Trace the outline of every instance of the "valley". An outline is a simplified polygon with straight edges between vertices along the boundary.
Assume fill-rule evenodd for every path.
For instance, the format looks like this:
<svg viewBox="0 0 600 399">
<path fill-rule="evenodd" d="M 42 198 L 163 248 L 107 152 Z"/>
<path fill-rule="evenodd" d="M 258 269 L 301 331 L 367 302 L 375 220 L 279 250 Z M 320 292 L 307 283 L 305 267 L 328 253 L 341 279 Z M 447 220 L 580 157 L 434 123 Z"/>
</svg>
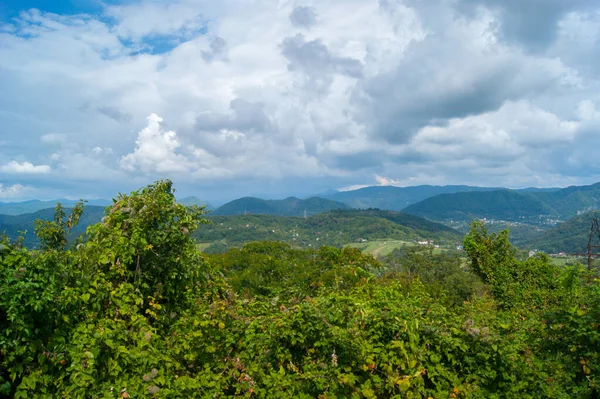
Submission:
<svg viewBox="0 0 600 399">
<path fill-rule="evenodd" d="M 443 247 L 455 248 L 462 243 L 462 236 L 468 232 L 471 220 L 482 219 L 492 234 L 508 229 L 511 242 L 525 251 L 541 251 L 551 254 L 568 253 L 581 253 L 587 242 L 590 219 L 599 215 L 593 211 L 600 205 L 600 184 L 586 186 L 546 189 L 533 188 L 518 190 L 464 186 L 372 187 L 304 199 L 292 197 L 280 200 L 267 200 L 251 197 L 245 197 L 231 201 L 215 209 L 196 197 L 185 197 L 181 201 L 184 205 L 204 207 L 212 224 L 200 226 L 193 236 L 203 250 L 210 253 L 222 252 L 234 247 L 241 247 L 247 242 L 267 240 L 284 242 L 299 248 L 317 248 L 324 245 L 340 247 L 347 246 L 360 248 L 377 256 L 384 256 L 403 244 L 416 245 L 421 240 L 432 240 Z M 36 209 L 53 204 L 57 201 L 30 201 L 22 203 L 0 203 L 0 231 L 13 240 L 25 231 L 23 245 L 36 248 L 38 242 L 34 234 L 35 219 L 49 220 L 53 214 L 53 208 Z M 105 200 L 94 200 L 86 204 L 80 224 L 69 233 L 71 241 L 82 234 L 88 226 L 100 221 L 104 214 L 104 206 L 94 205 L 110 203 Z M 75 201 L 64 200 L 67 213 Z"/>
</svg>

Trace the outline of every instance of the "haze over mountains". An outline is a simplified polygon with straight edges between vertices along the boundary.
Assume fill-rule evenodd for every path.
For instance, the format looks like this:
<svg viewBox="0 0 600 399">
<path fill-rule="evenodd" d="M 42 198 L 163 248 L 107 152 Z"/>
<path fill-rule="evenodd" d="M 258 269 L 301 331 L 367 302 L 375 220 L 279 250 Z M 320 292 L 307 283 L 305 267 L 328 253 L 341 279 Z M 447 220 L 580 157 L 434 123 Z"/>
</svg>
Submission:
<svg viewBox="0 0 600 399">
<path fill-rule="evenodd" d="M 37 245 L 37 239 L 34 233 L 35 222 L 37 219 L 44 220 L 51 220 L 54 215 L 54 207 L 40 210 L 32 213 L 28 213 L 17 215 L 10 215 L 0 214 L 0 234 L 4 233 L 12 240 L 16 239 L 22 232 L 27 232 L 24 236 L 24 245 L 30 247 Z M 87 227 L 100 221 L 104 214 L 105 206 L 87 205 L 80 219 L 79 224 L 71 231 L 71 239 L 83 233 Z M 65 208 L 65 214 L 70 214 L 72 208 Z"/>
<path fill-rule="evenodd" d="M 498 188 L 479 187 L 462 185 L 436 186 L 426 185 L 421 185 L 417 186 L 404 187 L 384 186 L 374 186 L 348 191 L 334 193 L 324 197 L 344 203 L 354 208 L 361 209 L 374 208 L 400 211 L 410 205 L 431 197 L 442 194 L 477 191 L 490 191 L 502 189 Z"/>
<path fill-rule="evenodd" d="M 327 199 L 317 197 L 313 197 L 303 200 L 295 197 L 291 197 L 281 200 L 264 200 L 259 198 L 249 197 L 244 197 L 225 204 L 215 210 L 212 215 L 229 215 L 260 214 L 284 216 L 308 216 L 325 212 L 336 209 L 351 209 L 351 207 L 343 203 Z"/>
<path fill-rule="evenodd" d="M 36 212 L 42 210 L 55 207 L 59 203 L 65 207 L 72 207 L 78 202 L 77 200 L 63 199 L 59 199 L 55 200 L 49 200 L 45 201 L 37 200 L 32 200 L 20 202 L 0 202 L 0 215 L 17 215 Z M 104 199 L 94 199 L 86 201 L 86 206 L 107 206 L 113 201 Z"/>
</svg>

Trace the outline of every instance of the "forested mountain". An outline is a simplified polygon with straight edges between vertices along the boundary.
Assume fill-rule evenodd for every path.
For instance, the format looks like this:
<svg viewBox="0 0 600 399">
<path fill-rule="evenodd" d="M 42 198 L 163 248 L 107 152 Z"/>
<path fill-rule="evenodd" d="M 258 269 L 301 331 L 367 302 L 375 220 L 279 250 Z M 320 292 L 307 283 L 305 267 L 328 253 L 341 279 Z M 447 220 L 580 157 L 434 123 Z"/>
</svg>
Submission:
<svg viewBox="0 0 600 399">
<path fill-rule="evenodd" d="M 327 198 L 344 203 L 353 208 L 362 209 L 375 208 L 400 211 L 412 204 L 437 195 L 448 193 L 497 190 L 500 188 L 491 188 L 460 185 L 437 186 L 427 185 L 421 185 L 419 186 L 404 187 L 384 186 L 377 186 L 367 187 L 355 190 L 340 192 L 326 196 Z"/>
<path fill-rule="evenodd" d="M 209 216 L 213 224 L 200 227 L 193 237 L 199 242 L 214 243 L 209 247 L 208 252 L 219 252 L 233 246 L 240 246 L 245 242 L 266 240 L 286 242 L 301 247 L 319 247 L 323 245 L 340 246 L 359 240 L 369 240 L 377 238 L 413 241 L 421 239 L 429 239 L 445 243 L 459 243 L 461 234 L 444 225 L 428 221 L 420 217 L 392 211 L 368 210 L 345 210 L 325 213 L 312 216 L 305 219 L 297 217 L 282 217 L 267 215 Z"/>
<path fill-rule="evenodd" d="M 294 197 L 290 197 L 282 200 L 267 200 L 251 197 L 244 197 L 225 204 L 215 210 L 212 214 L 225 216 L 251 214 L 258 214 L 284 216 L 308 216 L 330 211 L 336 209 L 351 209 L 348 205 L 331 200 L 315 197 L 304 199 L 305 200 Z"/>
<path fill-rule="evenodd" d="M 56 200 L 43 201 L 39 200 L 32 200 L 20 202 L 0 202 L 0 215 L 18 215 L 30 213 L 46 209 L 53 208 L 60 202 L 64 207 L 72 207 L 79 201 L 64 199 L 58 199 Z M 107 206 L 112 202 L 104 199 L 95 199 L 93 200 L 87 200 L 86 204 L 89 206 Z"/>
<path fill-rule="evenodd" d="M 55 208 L 47 208 L 36 212 L 18 215 L 0 215 L 0 235 L 5 234 L 10 239 L 15 240 L 20 234 L 20 232 L 27 232 L 24 236 L 24 245 L 28 247 L 35 247 L 39 244 L 34 232 L 35 222 L 37 219 L 44 220 L 52 220 Z M 105 207 L 88 205 L 84 207 L 84 210 L 78 225 L 71 231 L 71 238 L 81 235 L 89 225 L 99 222 L 103 216 Z M 65 208 L 64 211 L 68 214 L 71 212 L 72 208 Z"/>
<path fill-rule="evenodd" d="M 575 217 L 539 235 L 524 243 L 523 246 L 531 249 L 535 249 L 543 251 L 547 253 L 556 253 L 565 252 L 570 254 L 587 252 L 587 246 L 589 238 L 592 219 L 600 217 L 600 211 L 593 211 Z M 596 240 L 595 245 L 599 245 Z"/>
<path fill-rule="evenodd" d="M 498 190 L 486 192 L 466 192 L 451 194 L 444 194 L 427 199 L 406 208 L 404 212 L 436 220 L 469 220 L 475 218 L 482 218 L 506 220 L 516 220 L 522 217 L 536 217 L 540 215 L 549 215 L 553 210 L 543 202 L 533 197 L 529 194 L 508 190 Z"/>
<path fill-rule="evenodd" d="M 455 243 L 460 241 L 460 234 L 454 230 L 441 224 L 428 221 L 416 216 L 392 211 L 370 210 L 335 210 L 330 212 L 314 215 L 307 218 L 252 214 L 245 215 L 221 216 L 211 213 L 208 217 L 214 224 L 200 227 L 194 236 L 201 243 L 212 243 L 210 250 L 219 252 L 234 246 L 240 246 L 248 242 L 265 240 L 286 242 L 301 247 L 319 247 L 323 245 L 341 246 L 359 239 L 385 238 L 406 240 L 431 239 L 438 242 Z M 27 231 L 24 242 L 25 246 L 34 248 L 38 246 L 38 241 L 34 234 L 35 219 L 51 220 L 54 214 L 54 209 L 45 209 L 34 213 L 19 215 L 0 215 L 0 233 L 4 233 L 12 240 L 16 239 L 21 231 Z M 71 240 L 83 233 L 88 226 L 101 220 L 104 214 L 104 207 L 86 206 L 80 221 L 70 234 Z M 67 207 L 66 214 L 72 210 Z"/>
<path fill-rule="evenodd" d="M 430 198 L 405 208 L 405 212 L 436 220 L 469 220 L 473 218 L 484 218 L 502 220 L 527 220 L 533 223 L 542 216 L 560 219 L 567 219 L 575 216 L 580 212 L 600 208 L 600 183 L 588 186 L 574 186 L 558 190 L 542 190 L 538 191 L 526 190 L 499 190 L 487 192 L 466 192 L 450 194 L 444 194 Z"/>
</svg>

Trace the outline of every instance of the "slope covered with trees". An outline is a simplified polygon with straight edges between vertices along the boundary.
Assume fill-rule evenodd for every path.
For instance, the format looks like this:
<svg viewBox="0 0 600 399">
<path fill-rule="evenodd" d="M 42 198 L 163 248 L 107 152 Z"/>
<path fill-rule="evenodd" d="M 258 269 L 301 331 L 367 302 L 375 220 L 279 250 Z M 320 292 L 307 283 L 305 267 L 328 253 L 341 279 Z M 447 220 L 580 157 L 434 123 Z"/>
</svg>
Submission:
<svg viewBox="0 0 600 399">
<path fill-rule="evenodd" d="M 578 213 L 600 208 L 600 183 L 588 186 L 575 186 L 557 190 L 544 190 L 538 191 L 524 190 L 520 191 L 510 190 L 500 190 L 488 192 L 467 192 L 439 195 L 425 200 L 406 208 L 405 212 L 436 220 L 470 220 L 474 218 L 484 218 L 502 220 L 524 220 L 534 223 L 549 218 L 568 219 L 577 215 Z"/>
<path fill-rule="evenodd" d="M 509 190 L 498 190 L 498 191 L 445 194 L 430 198 L 406 208 L 404 212 L 436 220 L 470 220 L 474 218 L 484 218 L 506 220 L 517 220 L 524 217 L 529 218 L 536 217 L 540 215 L 547 215 L 553 212 L 545 203 L 528 194 Z"/>
<path fill-rule="evenodd" d="M 600 217 L 600 211 L 595 211 L 582 214 L 546 231 L 540 235 L 524 243 L 526 247 L 543 251 L 547 253 L 557 253 L 564 252 L 572 254 L 577 253 L 586 253 L 588 244 L 592 219 Z"/>
<path fill-rule="evenodd" d="M 336 209 L 349 209 L 349 205 L 334 201 L 317 197 L 302 200 L 295 197 L 291 197 L 281 200 L 267 200 L 251 197 L 244 197 L 225 204 L 215 210 L 212 214 L 225 216 L 251 214 L 259 214 L 283 216 L 308 216 L 330 211 Z"/>
<path fill-rule="evenodd" d="M 600 288 L 597 277 L 579 267 L 557 268 L 543 254 L 520 262 L 505 233 L 489 235 L 482 224 L 474 224 L 463 242 L 470 262 L 466 265 L 422 252 L 400 254 L 384 265 L 354 249 L 294 249 L 282 243 L 257 243 L 207 258 L 198 251 L 190 233 L 205 222 L 201 209 L 176 203 L 169 181 L 162 181 L 129 195 L 120 196 L 101 221 L 89 229 L 87 238 L 69 250 L 66 238 L 81 214 L 81 208 L 37 226 L 42 248 L 34 252 L 4 238 L 0 246 L 0 395 L 11 398 L 194 398 L 219 397 L 296 398 L 592 398 L 599 396 L 600 360 Z"/>
<path fill-rule="evenodd" d="M 423 239 L 434 240 L 438 243 L 452 244 L 460 242 L 461 236 L 454 230 L 438 223 L 431 222 L 416 216 L 391 211 L 369 210 L 343 210 L 315 215 L 307 218 L 270 216 L 266 215 L 224 216 L 208 216 L 214 224 L 201 227 L 193 236 L 197 241 L 203 243 L 214 243 L 206 250 L 210 252 L 221 252 L 233 246 L 239 247 L 248 242 L 265 240 L 285 242 L 300 247 L 340 246 L 363 239 L 369 240 L 379 238 L 413 241 Z"/>
</svg>

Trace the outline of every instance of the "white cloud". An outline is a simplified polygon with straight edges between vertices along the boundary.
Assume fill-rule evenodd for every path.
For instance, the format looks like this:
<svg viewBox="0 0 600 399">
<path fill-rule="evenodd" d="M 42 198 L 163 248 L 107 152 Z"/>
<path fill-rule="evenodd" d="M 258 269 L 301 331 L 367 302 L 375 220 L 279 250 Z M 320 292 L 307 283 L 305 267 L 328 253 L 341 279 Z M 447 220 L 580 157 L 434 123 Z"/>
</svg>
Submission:
<svg viewBox="0 0 600 399">
<path fill-rule="evenodd" d="M 34 165 L 29 162 L 24 162 L 20 163 L 16 161 L 12 161 L 0 167 L 0 171 L 7 173 L 14 174 L 46 174 L 51 172 L 51 167 L 48 165 Z"/>
<path fill-rule="evenodd" d="M 116 191 L 112 187 L 168 176 L 176 177 L 191 187 L 198 181 L 213 188 L 242 185 L 253 178 L 266 185 L 275 180 L 291 182 L 304 178 L 330 182 L 334 186 L 352 186 L 382 176 L 393 184 L 448 183 L 490 184 L 490 175 L 499 184 L 534 178 L 551 181 L 588 182 L 599 173 L 585 171 L 595 165 L 586 154 L 593 145 L 600 119 L 597 105 L 600 101 L 600 55 L 594 45 L 600 38 L 598 5 L 566 13 L 556 11 L 552 24 L 544 27 L 544 47 L 521 44 L 516 36 L 507 41 L 511 19 L 518 11 L 514 1 L 508 6 L 499 6 L 497 1 L 467 0 L 380 1 L 376 0 L 274 1 L 142 0 L 107 7 L 101 16 L 84 15 L 62 16 L 33 11 L 25 13 L 0 34 L 0 84 L 8 95 L 0 99 L 0 123 L 19 139 L 3 139 L 1 159 L 36 159 L 61 172 L 62 182 L 76 188 L 81 181 L 103 181 L 108 193 Z M 138 134 L 151 111 L 168 121 L 168 128 L 156 117 Z M 569 152 L 569 164 L 553 151 Z M 52 173 L 41 176 L 47 179 L 58 178 Z M 61 132 L 42 136 L 40 132 Z"/>
<path fill-rule="evenodd" d="M 129 4 L 111 6 L 106 9 L 106 14 L 118 21 L 114 29 L 119 36 L 139 41 L 148 36 L 163 36 L 170 37 L 176 44 L 178 39 L 188 39 L 202 32 L 210 20 L 222 6 L 214 3 L 220 3 L 206 0 L 179 0 L 177 1 L 155 1 L 137 2 Z"/>
<path fill-rule="evenodd" d="M 189 162 L 185 156 L 175 152 L 180 145 L 177 135 L 174 131 L 164 131 L 160 124 L 164 120 L 154 113 L 148 116 L 148 125 L 138 133 L 138 137 L 136 141 L 136 147 L 134 151 L 122 157 L 120 161 L 121 168 L 128 171 L 132 171 L 139 170 L 145 173 L 160 173 L 185 172 L 189 170 L 190 166 Z"/>
</svg>

